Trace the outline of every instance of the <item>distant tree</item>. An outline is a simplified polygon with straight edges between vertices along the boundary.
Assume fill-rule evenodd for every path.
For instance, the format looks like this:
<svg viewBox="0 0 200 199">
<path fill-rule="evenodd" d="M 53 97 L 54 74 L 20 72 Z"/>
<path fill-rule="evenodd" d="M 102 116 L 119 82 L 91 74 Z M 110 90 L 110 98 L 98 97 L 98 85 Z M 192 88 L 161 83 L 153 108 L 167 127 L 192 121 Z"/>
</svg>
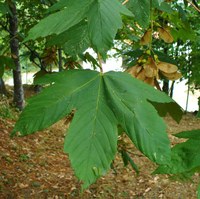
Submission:
<svg viewBox="0 0 200 199">
<path fill-rule="evenodd" d="M 1 76 L 0 81 L 0 94 L 7 96 L 7 92 L 4 81 L 3 80 Z"/>
<path fill-rule="evenodd" d="M 37 50 L 33 44 L 22 44 L 21 46 L 21 41 L 24 39 L 26 34 L 31 27 L 36 24 L 38 20 L 39 20 L 43 17 L 44 13 L 48 6 L 52 5 L 54 1 L 42 1 L 38 0 L 33 2 L 34 1 L 19 1 L 8 0 L 4 1 L 0 1 L 0 13 L 1 17 L 0 25 L 1 29 L 5 33 L 0 35 L 0 45 L 2 45 L 0 49 L 5 49 L 0 52 L 0 56 L 9 55 L 11 56 L 13 60 L 15 65 L 13 69 L 14 93 L 13 100 L 17 107 L 21 110 L 23 109 L 24 103 L 23 89 L 21 77 L 21 65 L 20 58 L 22 51 L 28 51 L 29 57 L 30 61 L 37 65 L 42 69 L 43 68 L 42 59 L 41 55 L 37 51 Z M 6 47 L 6 41 L 10 40 L 10 48 Z M 2 91 L 5 90 L 3 86 L 3 78 L 1 78 L 2 86 Z M 10 39 L 7 38 L 9 34 Z M 38 9 L 32 9 L 33 7 Z M 7 64 L 6 67 L 9 67 Z M 3 72 L 3 68 L 1 68 Z"/>
<path fill-rule="evenodd" d="M 8 0 L 7 0 L 8 6 L 11 13 L 9 15 L 9 26 L 10 40 L 10 44 L 11 56 L 13 59 L 15 66 L 15 67 L 13 70 L 14 89 L 14 102 L 19 110 L 22 110 L 24 106 L 24 95 L 22 82 L 21 75 L 21 69 L 19 53 L 19 49 L 18 26 L 18 19 L 16 3 L 14 1 Z"/>
</svg>

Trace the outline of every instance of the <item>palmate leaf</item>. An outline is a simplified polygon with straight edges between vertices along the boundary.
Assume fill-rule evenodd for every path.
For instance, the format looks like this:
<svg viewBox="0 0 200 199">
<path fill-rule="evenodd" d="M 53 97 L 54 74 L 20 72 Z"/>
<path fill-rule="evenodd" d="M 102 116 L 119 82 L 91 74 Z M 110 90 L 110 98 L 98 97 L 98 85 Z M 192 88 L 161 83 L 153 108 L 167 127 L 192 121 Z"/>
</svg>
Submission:
<svg viewBox="0 0 200 199">
<path fill-rule="evenodd" d="M 65 8 L 65 9 L 52 14 L 42 20 L 35 26 L 30 30 L 28 36 L 25 40 L 26 41 L 31 39 L 33 40 L 40 37 L 45 37 L 52 34 L 59 34 L 67 30 L 77 24 L 81 21 L 86 18 L 86 14 L 89 8 L 89 5 L 95 0 L 86 0 L 82 1 L 78 0 L 68 0 L 67 3 L 67 8 Z"/>
<path fill-rule="evenodd" d="M 180 138 L 188 138 L 193 139 L 200 140 L 200 129 L 196 129 L 198 130 L 186 131 L 184 131 L 174 135 L 177 137 Z"/>
<path fill-rule="evenodd" d="M 83 21 L 72 27 L 68 30 L 58 35 L 53 36 L 51 40 L 48 43 L 48 45 L 55 45 L 62 46 L 65 53 L 69 54 L 70 55 L 74 55 L 83 53 L 90 45 L 90 41 L 89 39 L 87 22 Z"/>
<path fill-rule="evenodd" d="M 159 6 L 165 1 L 163 0 L 152 0 L 152 6 L 155 8 L 159 8 Z"/>
<path fill-rule="evenodd" d="M 155 107 L 158 112 L 158 113 L 161 117 L 165 117 L 167 114 L 168 112 L 172 118 L 178 123 L 179 123 L 182 117 L 182 115 L 185 113 L 180 109 L 182 108 L 178 107 L 175 103 L 162 104 L 162 103 L 151 102 L 151 104 Z"/>
<path fill-rule="evenodd" d="M 129 16 L 133 16 L 130 11 L 120 4 L 118 0 L 84 0 L 86 1 L 78 0 L 71 0 L 65 1 L 60 1 L 51 8 L 50 7 L 50 11 L 54 11 L 59 10 L 59 11 L 50 15 L 42 20 L 34 27 L 29 31 L 29 34 L 25 41 L 32 39 L 35 39 L 39 37 L 45 37 L 49 35 L 55 34 L 59 35 L 66 31 L 75 26 L 82 21 L 85 20 L 87 21 L 87 28 L 88 34 L 91 41 L 87 47 L 89 47 L 92 43 L 92 47 L 101 54 L 105 54 L 106 51 L 109 50 L 112 45 L 113 40 L 116 34 L 118 29 L 122 27 L 122 23 L 121 14 Z M 84 39 L 80 35 L 80 39 Z"/>
<path fill-rule="evenodd" d="M 12 58 L 5 56 L 1 56 L 0 54 L 0 79 L 4 74 L 4 72 L 6 68 L 9 69 L 14 69 L 15 67 L 15 66 L 14 62 Z"/>
<path fill-rule="evenodd" d="M 183 143 L 179 144 L 172 148 L 172 160 L 170 164 L 162 165 L 157 168 L 154 172 L 154 173 L 159 174 L 180 174 L 185 172 L 189 172 L 199 167 L 200 167 L 200 152 L 199 154 L 200 148 L 200 140 L 189 139 L 189 140 Z"/>
<path fill-rule="evenodd" d="M 150 1 L 148 0 L 142 0 L 144 1 L 138 0 L 129 0 L 127 4 L 128 8 L 131 10 L 134 15 L 135 20 L 136 20 L 141 27 L 146 28 L 147 28 L 150 22 L 150 14 L 151 8 Z"/>
<path fill-rule="evenodd" d="M 131 12 L 126 9 L 120 4 L 118 0 L 100 0 L 98 1 L 94 1 L 90 8 L 89 12 L 88 13 L 88 19 L 89 33 L 94 49 L 102 54 L 109 50 L 111 48 L 113 41 L 118 29 L 122 27 L 121 13 L 122 14 L 132 16 Z"/>
<path fill-rule="evenodd" d="M 156 6 L 157 9 L 165 12 L 171 14 L 174 12 L 170 4 L 166 2 L 162 2 L 159 6 Z"/>
<path fill-rule="evenodd" d="M 199 130 L 185 131 L 174 135 L 177 137 L 182 138 L 187 138 L 189 139 L 185 142 L 175 145 L 172 149 L 172 161 L 168 164 L 159 166 L 154 173 L 159 173 L 174 174 L 178 174 L 192 171 L 196 168 L 200 167 L 200 152 L 199 154 L 200 148 L 200 130 L 198 129 Z"/>
<path fill-rule="evenodd" d="M 157 8 L 157 9 L 170 12 L 171 10 L 169 5 L 162 0 L 151 0 L 153 1 L 147 0 L 129 0 L 127 4 L 126 4 L 130 11 L 134 14 L 134 18 L 136 21 L 141 27 L 145 29 L 146 28 L 149 26 L 150 22 L 151 9 L 153 8 Z"/>
<path fill-rule="evenodd" d="M 73 70 L 44 76 L 40 83 L 50 85 L 40 94 L 31 98 L 16 124 L 12 133 L 13 136 L 19 131 L 23 136 L 45 128 L 67 115 L 74 109 L 75 115 L 69 129 L 65 140 L 64 149 L 68 154 L 76 174 L 80 180 L 84 182 L 84 188 L 87 187 L 108 170 L 117 150 L 117 127 L 121 126 L 139 150 L 154 162 L 161 164 L 167 164 L 170 160 L 170 144 L 166 132 L 166 127 L 162 120 L 158 115 L 152 104 L 148 102 L 148 100 L 160 103 L 172 103 L 171 98 L 140 81 L 131 77 L 129 74 L 118 72 L 109 72 L 104 74 L 88 70 Z"/>
<path fill-rule="evenodd" d="M 4 15 L 8 13 L 11 14 L 11 12 L 7 4 L 8 3 L 1 3 L 0 1 L 0 14 Z"/>
</svg>

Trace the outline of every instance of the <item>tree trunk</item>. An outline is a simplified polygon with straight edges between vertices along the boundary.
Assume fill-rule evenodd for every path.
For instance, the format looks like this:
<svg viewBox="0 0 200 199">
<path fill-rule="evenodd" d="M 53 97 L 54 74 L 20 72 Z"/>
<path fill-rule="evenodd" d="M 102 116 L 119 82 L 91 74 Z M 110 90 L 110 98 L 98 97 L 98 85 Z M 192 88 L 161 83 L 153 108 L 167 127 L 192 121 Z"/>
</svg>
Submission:
<svg viewBox="0 0 200 199">
<path fill-rule="evenodd" d="M 0 94 L 7 96 L 8 95 L 4 82 L 2 78 L 0 78 Z"/>
<path fill-rule="evenodd" d="M 168 96 L 169 94 L 169 80 L 164 80 L 163 83 L 162 91 L 166 93 Z"/>
<path fill-rule="evenodd" d="M 168 96 L 169 94 L 169 80 L 165 79 L 164 81 L 163 79 L 163 84 L 162 91 L 166 93 Z M 168 48 L 166 47 L 164 47 L 164 54 L 166 54 L 167 56 L 168 52 Z"/>
<path fill-rule="evenodd" d="M 15 68 L 13 71 L 14 89 L 14 98 L 13 100 L 17 108 L 19 108 L 19 110 L 22 110 L 24 106 L 24 95 L 22 83 L 21 74 L 21 69 L 19 57 L 19 42 L 17 36 L 18 26 L 18 22 L 16 4 L 15 5 L 14 1 L 10 1 L 8 0 L 9 6 L 10 12 L 11 10 L 12 15 L 9 16 L 9 22 L 10 38 L 10 47 L 13 60 L 15 64 Z"/>
<path fill-rule="evenodd" d="M 170 89 L 170 97 L 173 98 L 174 87 L 175 81 L 173 81 Z"/>
<path fill-rule="evenodd" d="M 60 73 L 63 69 L 62 64 L 62 50 L 60 47 L 58 50 L 58 63 L 59 71 Z"/>
<path fill-rule="evenodd" d="M 199 109 L 197 113 L 197 118 L 200 118 L 200 96 L 198 99 L 198 103 Z"/>
</svg>

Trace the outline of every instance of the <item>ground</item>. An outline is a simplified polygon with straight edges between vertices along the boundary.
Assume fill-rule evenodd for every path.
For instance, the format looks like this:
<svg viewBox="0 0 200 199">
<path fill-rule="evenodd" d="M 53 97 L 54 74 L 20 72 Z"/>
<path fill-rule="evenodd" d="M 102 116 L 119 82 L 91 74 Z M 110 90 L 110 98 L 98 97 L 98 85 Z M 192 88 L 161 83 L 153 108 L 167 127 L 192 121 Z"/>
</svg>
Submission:
<svg viewBox="0 0 200 199">
<path fill-rule="evenodd" d="M 73 171 L 70 166 L 70 163 L 67 156 L 63 151 L 64 138 L 68 125 L 65 120 L 60 121 L 42 132 L 38 132 L 32 135 L 21 138 L 17 137 L 12 139 L 9 136 L 15 122 L 15 118 L 8 119 L 3 115 L 0 119 L 0 199 L 8 198 L 11 199 L 20 198 L 30 199 L 34 198 L 41 199 L 46 198 L 50 199 L 73 198 L 81 198 L 85 199 L 90 198 L 114 198 L 118 199 L 122 198 L 145 199 L 155 199 L 159 198 L 164 199 L 195 199 L 199 175 L 195 175 L 191 182 L 181 182 L 169 179 L 167 175 L 151 175 L 156 166 L 140 153 L 130 144 L 128 139 L 127 144 L 132 152 L 132 156 L 135 162 L 140 167 L 140 174 L 138 175 L 132 170 L 130 166 L 124 167 L 120 156 L 116 154 L 116 159 L 114 162 L 114 170 L 111 170 L 88 189 L 80 194 L 80 184 L 74 175 Z M 192 114 L 186 114 L 179 125 L 169 117 L 164 118 L 167 125 L 167 129 L 172 145 L 180 141 L 171 134 L 187 130 L 200 129 L 200 119 L 198 119 Z"/>
</svg>

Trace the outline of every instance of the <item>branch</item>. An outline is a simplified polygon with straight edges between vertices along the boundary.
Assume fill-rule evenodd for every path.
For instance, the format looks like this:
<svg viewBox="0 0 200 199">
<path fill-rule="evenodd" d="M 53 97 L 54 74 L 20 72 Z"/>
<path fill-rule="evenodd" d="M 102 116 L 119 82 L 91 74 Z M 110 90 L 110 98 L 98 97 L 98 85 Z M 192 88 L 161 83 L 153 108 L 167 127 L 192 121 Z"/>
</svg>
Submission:
<svg viewBox="0 0 200 199">
<path fill-rule="evenodd" d="M 124 5 L 127 3 L 128 3 L 129 0 L 126 0 L 121 4 Z"/>
<path fill-rule="evenodd" d="M 38 66 L 38 67 L 42 69 L 43 67 L 41 61 L 41 59 L 38 53 L 26 44 L 25 43 L 21 43 L 34 55 L 36 56 L 34 57 L 37 57 L 40 63 L 40 65 L 38 64 L 34 61 L 31 61 Z M 13 34 L 0 20 L 0 24 L 3 29 L 7 32 L 14 37 L 16 37 L 16 35 L 13 35 Z M 23 39 L 22 36 L 21 39 Z"/>
<path fill-rule="evenodd" d="M 192 7 L 200 13 L 200 9 L 192 2 L 190 0 L 186 0 L 188 3 L 192 5 Z"/>
<path fill-rule="evenodd" d="M 102 73 L 103 73 L 103 69 L 102 64 L 101 56 L 98 52 L 97 54 L 99 63 L 100 71 Z"/>
</svg>

